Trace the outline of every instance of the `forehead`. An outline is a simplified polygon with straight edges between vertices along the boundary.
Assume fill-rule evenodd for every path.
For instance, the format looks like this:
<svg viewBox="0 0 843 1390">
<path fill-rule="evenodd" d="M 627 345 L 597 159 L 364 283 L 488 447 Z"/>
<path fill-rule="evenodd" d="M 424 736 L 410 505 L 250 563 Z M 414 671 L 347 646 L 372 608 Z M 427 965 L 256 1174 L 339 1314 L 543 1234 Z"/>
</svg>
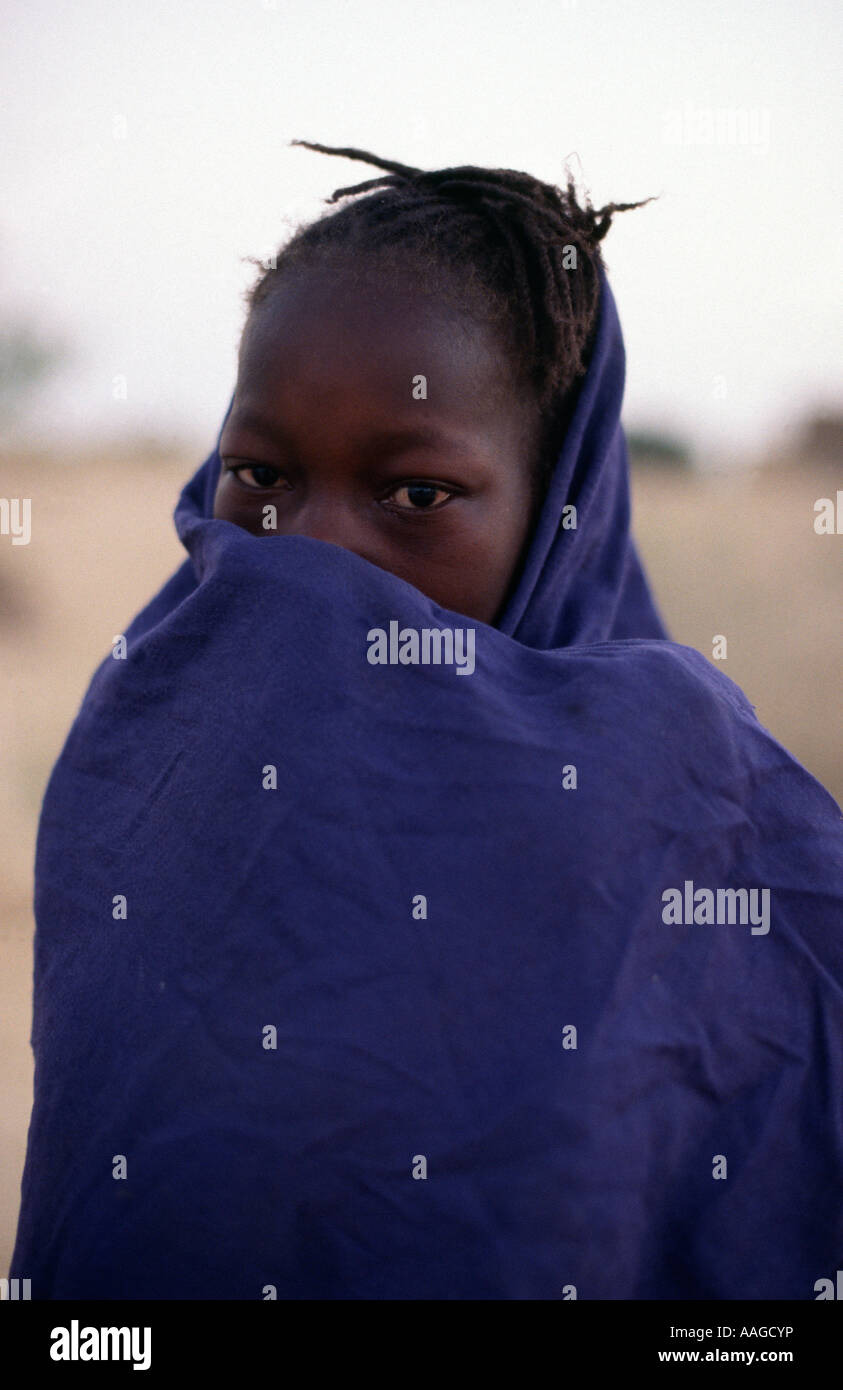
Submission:
<svg viewBox="0 0 843 1390">
<path fill-rule="evenodd" d="M 241 345 L 235 418 L 239 409 L 306 416 L 326 412 L 385 419 L 400 416 L 418 425 L 421 416 L 468 431 L 505 433 L 521 440 L 531 413 L 526 397 L 515 388 L 511 364 L 495 332 L 454 303 L 404 279 L 371 272 L 319 267 L 284 271 L 265 302 L 251 312 Z M 418 377 L 424 377 L 423 395 Z"/>
</svg>

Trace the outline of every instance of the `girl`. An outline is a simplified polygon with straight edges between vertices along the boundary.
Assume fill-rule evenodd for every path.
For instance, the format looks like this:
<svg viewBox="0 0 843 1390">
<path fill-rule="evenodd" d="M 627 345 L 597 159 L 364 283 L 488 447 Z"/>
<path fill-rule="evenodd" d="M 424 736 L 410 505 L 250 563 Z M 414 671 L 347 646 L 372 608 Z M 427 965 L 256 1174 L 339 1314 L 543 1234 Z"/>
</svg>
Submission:
<svg viewBox="0 0 843 1390">
<path fill-rule="evenodd" d="M 599 248 L 617 205 L 599 210 L 517 171 L 462 168 L 425 173 L 354 150 L 308 146 L 378 165 L 385 175 L 332 195 L 343 207 L 297 233 L 252 291 L 234 395 L 215 450 L 183 492 L 175 519 L 189 557 L 97 671 L 45 794 L 36 865 L 35 1096 L 12 1276 L 31 1278 L 33 1298 L 412 1299 L 813 1299 L 841 1262 L 842 835 L 835 802 L 758 723 L 744 695 L 697 653 L 666 640 L 630 536 L 626 452 L 620 421 L 625 355 Z"/>
</svg>

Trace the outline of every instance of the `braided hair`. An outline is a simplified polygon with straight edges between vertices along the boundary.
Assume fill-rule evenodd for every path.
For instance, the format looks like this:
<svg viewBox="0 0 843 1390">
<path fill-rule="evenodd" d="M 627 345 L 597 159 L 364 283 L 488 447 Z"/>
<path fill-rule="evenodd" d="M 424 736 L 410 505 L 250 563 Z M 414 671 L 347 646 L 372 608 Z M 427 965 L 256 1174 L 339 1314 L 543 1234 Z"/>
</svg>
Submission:
<svg viewBox="0 0 843 1390">
<path fill-rule="evenodd" d="M 246 298 L 250 315 L 268 300 L 283 271 L 297 265 L 332 262 L 351 268 L 377 261 L 381 269 L 405 276 L 409 266 L 423 274 L 426 284 L 497 331 L 506 343 L 516 382 L 532 386 L 538 414 L 533 478 L 538 501 L 545 491 L 576 397 L 575 385 L 586 372 L 598 316 L 600 248 L 614 214 L 649 203 L 610 203 L 596 211 L 588 199 L 580 206 L 571 174 L 564 191 L 524 172 L 468 166 L 424 171 L 356 149 L 295 140 L 290 144 L 367 163 L 387 172 L 377 177 L 335 190 L 326 203 L 369 194 L 299 229 L 268 263 Z"/>
</svg>

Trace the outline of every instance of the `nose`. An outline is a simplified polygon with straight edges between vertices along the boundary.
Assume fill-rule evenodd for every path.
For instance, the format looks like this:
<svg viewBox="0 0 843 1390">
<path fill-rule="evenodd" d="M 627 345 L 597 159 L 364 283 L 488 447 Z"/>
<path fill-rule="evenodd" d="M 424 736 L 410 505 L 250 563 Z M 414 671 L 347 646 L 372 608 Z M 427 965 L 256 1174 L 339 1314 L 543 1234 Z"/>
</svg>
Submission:
<svg viewBox="0 0 843 1390">
<path fill-rule="evenodd" d="M 284 528 L 285 534 L 301 536 L 330 543 L 353 552 L 365 559 L 371 559 L 366 550 L 366 535 L 362 521 L 350 503 L 341 499 L 311 494 L 300 506 Z"/>
</svg>

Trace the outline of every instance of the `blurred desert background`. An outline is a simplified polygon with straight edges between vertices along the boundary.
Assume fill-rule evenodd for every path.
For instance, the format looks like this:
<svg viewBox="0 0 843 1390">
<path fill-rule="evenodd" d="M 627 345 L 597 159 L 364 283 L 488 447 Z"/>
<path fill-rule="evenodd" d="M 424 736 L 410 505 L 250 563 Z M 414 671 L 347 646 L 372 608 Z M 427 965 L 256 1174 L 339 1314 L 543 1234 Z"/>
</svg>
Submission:
<svg viewBox="0 0 843 1390">
<path fill-rule="evenodd" d="M 32 867 L 38 814 L 45 784 L 94 669 L 129 620 L 184 558 L 170 517 L 179 491 L 201 455 L 159 455 L 152 460 L 129 453 L 122 456 L 0 457 L 0 497 L 32 497 L 33 527 L 30 545 L 11 546 L 9 536 L 0 537 L 0 725 L 4 732 L 0 811 L 3 871 L 0 902 L 0 1269 L 7 1270 L 14 1239 L 32 1087 L 32 1060 L 29 1046 L 32 956 Z M 712 658 L 712 637 L 727 636 L 727 660 L 715 663 L 746 691 L 763 723 L 834 796 L 843 802 L 843 742 L 840 737 L 840 697 L 843 681 L 840 617 L 843 582 L 843 536 L 815 534 L 815 499 L 834 495 L 842 470 L 815 460 L 747 470 L 734 476 L 706 476 L 688 468 L 640 463 L 632 470 L 635 535 L 672 637 Z"/>
</svg>

